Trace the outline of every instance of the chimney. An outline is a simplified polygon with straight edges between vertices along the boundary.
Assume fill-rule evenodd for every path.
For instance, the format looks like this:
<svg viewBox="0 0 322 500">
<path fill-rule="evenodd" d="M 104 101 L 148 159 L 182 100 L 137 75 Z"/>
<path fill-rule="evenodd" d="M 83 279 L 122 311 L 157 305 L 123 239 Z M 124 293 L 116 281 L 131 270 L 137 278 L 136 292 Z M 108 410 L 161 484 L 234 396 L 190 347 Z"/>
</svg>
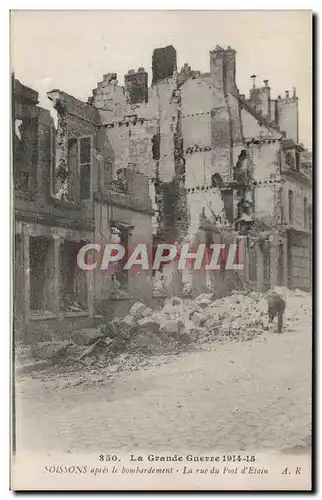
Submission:
<svg viewBox="0 0 322 500">
<path fill-rule="evenodd" d="M 225 93 L 233 93 L 237 92 L 236 79 L 236 51 L 229 46 L 225 52 L 224 57 L 224 71 Z"/>
<path fill-rule="evenodd" d="M 255 108 L 257 112 L 261 114 L 265 117 L 270 120 L 271 118 L 271 107 L 270 88 L 268 85 L 268 80 L 264 80 L 264 86 L 256 88 L 255 81 L 257 75 L 252 75 L 251 77 L 253 81 L 253 86 L 250 90 L 250 101 L 251 105 Z"/>
<path fill-rule="evenodd" d="M 127 93 L 129 97 L 128 98 L 131 104 L 135 104 L 139 103 L 148 102 L 148 74 L 144 68 L 140 67 L 136 73 L 132 68 L 124 77 L 124 86 Z"/>
<path fill-rule="evenodd" d="M 217 45 L 216 48 L 210 51 L 210 71 L 214 81 L 214 85 L 219 89 L 223 91 L 224 87 L 223 77 L 224 73 L 224 49 Z"/>
<path fill-rule="evenodd" d="M 176 52 L 175 48 L 171 45 L 162 48 L 158 48 L 153 51 L 152 60 L 152 75 L 153 73 L 152 85 L 166 78 L 172 77 L 177 68 L 177 63 Z"/>
<path fill-rule="evenodd" d="M 290 98 L 290 94 L 289 90 L 285 90 L 285 99 L 278 97 L 276 107 L 276 122 L 280 129 L 286 132 L 286 138 L 291 138 L 294 142 L 298 143 L 299 131 L 298 100 L 296 96 L 294 99 L 294 88 L 293 90 L 293 98 Z"/>
<path fill-rule="evenodd" d="M 210 71 L 214 81 L 215 86 L 220 89 L 225 93 L 233 93 L 237 92 L 235 77 L 236 73 L 236 51 L 229 46 L 227 50 L 217 45 L 216 48 L 210 51 Z"/>
</svg>

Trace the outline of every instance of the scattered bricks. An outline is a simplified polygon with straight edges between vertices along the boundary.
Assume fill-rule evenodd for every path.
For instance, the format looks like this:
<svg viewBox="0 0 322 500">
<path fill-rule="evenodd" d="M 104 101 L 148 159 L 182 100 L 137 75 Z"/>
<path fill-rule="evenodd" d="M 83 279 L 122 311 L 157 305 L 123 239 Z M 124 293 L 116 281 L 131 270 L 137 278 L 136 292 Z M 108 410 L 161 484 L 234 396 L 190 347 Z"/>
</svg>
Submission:
<svg viewBox="0 0 322 500">
<path fill-rule="evenodd" d="M 163 308 L 162 311 L 163 313 L 168 314 L 172 314 L 177 312 L 177 308 L 172 305 L 172 303 L 168 302 L 166 303 L 165 303 Z"/>
<path fill-rule="evenodd" d="M 147 332 L 139 333 L 135 336 L 131 342 L 131 348 L 142 352 L 147 354 L 151 354 L 158 353 L 162 351 L 162 340 L 155 334 L 151 332 L 147 333 Z"/>
<path fill-rule="evenodd" d="M 205 315 L 201 313 L 195 312 L 194 312 L 191 318 L 191 319 L 196 326 L 201 326 L 204 322 L 205 324 L 206 319 L 207 319 Z"/>
<path fill-rule="evenodd" d="M 152 316 L 153 312 L 153 310 L 151 308 L 147 307 L 144 311 L 142 315 L 143 315 L 144 318 Z"/>
<path fill-rule="evenodd" d="M 209 306 L 212 302 L 212 301 L 205 298 L 201 299 L 198 303 L 197 301 L 198 306 L 202 308 L 203 309 L 204 309 Z"/>
<path fill-rule="evenodd" d="M 118 333 L 121 339 L 126 340 L 130 339 L 131 333 L 129 329 L 127 328 L 120 328 L 119 333 Z M 135 326 L 131 328 L 131 331 L 136 331 L 137 325 L 135 325 Z"/>
<path fill-rule="evenodd" d="M 121 327 L 123 323 L 126 326 L 131 328 L 137 324 L 137 319 L 132 315 L 130 314 L 123 318 L 121 322 Z"/>
<path fill-rule="evenodd" d="M 208 332 L 205 328 L 197 327 L 193 328 L 195 329 L 190 330 L 189 335 L 190 333 L 190 338 L 192 342 L 196 342 L 198 339 L 207 337 L 208 336 Z"/>
<path fill-rule="evenodd" d="M 146 311 L 147 307 L 146 305 L 140 302 L 136 302 L 131 308 L 128 313 L 138 319 L 142 318 L 143 316 L 144 311 Z"/>
<path fill-rule="evenodd" d="M 218 317 L 219 316 L 213 316 L 209 318 L 208 318 L 206 322 L 205 322 L 203 326 L 209 330 L 219 327 L 221 323 Z"/>
<path fill-rule="evenodd" d="M 230 327 L 230 326 L 232 322 L 231 318 L 227 316 L 228 317 L 224 317 L 221 321 L 221 325 L 226 327 Z"/>
<path fill-rule="evenodd" d="M 179 341 L 183 344 L 187 344 L 191 342 L 191 337 L 187 331 L 182 331 L 184 332 L 180 332 Z"/>
<path fill-rule="evenodd" d="M 117 338 L 113 339 L 109 347 L 111 348 L 109 350 L 114 352 L 115 353 L 121 352 L 124 351 L 126 342 L 124 339 L 120 338 Z"/>
<path fill-rule="evenodd" d="M 172 305 L 172 298 L 170 297 L 166 297 L 163 304 L 163 309 L 166 305 L 170 305 L 168 304 Z"/>
<path fill-rule="evenodd" d="M 193 315 L 196 311 L 195 310 L 191 310 L 188 315 L 188 320 L 190 321 Z"/>
<path fill-rule="evenodd" d="M 211 337 L 215 338 L 220 334 L 221 330 L 219 325 L 217 326 L 215 326 L 210 329 L 212 330 L 208 330 L 207 328 L 208 333 L 209 331 L 211 335 Z"/>
<path fill-rule="evenodd" d="M 162 333 L 163 332 L 169 335 L 175 335 L 179 333 L 179 329 L 178 322 L 177 320 L 169 319 L 162 322 L 160 329 Z"/>
<path fill-rule="evenodd" d="M 72 341 L 53 341 L 51 342 L 39 342 L 31 347 L 31 353 L 34 359 L 39 360 L 51 359 L 63 357 Z"/>
<path fill-rule="evenodd" d="M 152 316 L 150 318 L 154 321 L 160 325 L 166 318 L 163 312 L 164 311 L 156 311 L 158 312 L 154 312 Z"/>
<path fill-rule="evenodd" d="M 245 322 L 244 318 L 238 318 L 231 322 L 230 327 L 234 329 L 238 330 L 242 328 Z M 252 321 L 252 318 L 249 319 Z"/>
<path fill-rule="evenodd" d="M 202 308 L 206 308 L 208 306 L 213 302 L 212 299 L 212 294 L 208 294 L 204 293 L 200 295 L 194 300 L 194 302 L 195 304 Z"/>
<path fill-rule="evenodd" d="M 117 325 L 119 325 L 120 324 L 122 320 L 120 318 L 116 317 L 112 319 L 112 324 Z"/>
<path fill-rule="evenodd" d="M 185 321 L 184 323 L 183 319 L 178 319 L 178 326 L 180 330 L 183 328 L 185 328 Z"/>
<path fill-rule="evenodd" d="M 165 332 L 164 332 L 160 330 L 159 331 L 157 335 L 158 335 L 158 337 L 163 344 L 168 345 L 171 343 L 175 343 L 177 341 L 179 334 L 175 334 L 175 337 L 171 336 Z"/>
<path fill-rule="evenodd" d="M 99 339 L 94 343 L 89 346 L 80 357 L 80 359 L 82 359 L 89 356 L 95 356 L 100 354 L 105 350 L 107 346 L 105 340 L 101 339 Z M 113 340 L 112 342 L 109 344 L 112 344 Z"/>
<path fill-rule="evenodd" d="M 172 319 L 174 319 L 182 317 L 183 313 L 182 305 L 173 305 L 170 303 L 166 303 L 162 311 L 163 313 L 167 315 Z"/>
<path fill-rule="evenodd" d="M 87 328 L 80 331 L 75 333 L 75 334 L 72 338 L 73 342 L 78 345 L 89 345 L 96 341 L 95 340 L 103 335 L 101 329 L 99 328 Z"/>
<path fill-rule="evenodd" d="M 141 330 L 153 332 L 158 332 L 158 331 L 160 327 L 159 323 L 152 319 L 154 318 L 151 317 L 147 317 L 140 319 L 138 322 L 138 330 L 141 331 Z"/>
</svg>

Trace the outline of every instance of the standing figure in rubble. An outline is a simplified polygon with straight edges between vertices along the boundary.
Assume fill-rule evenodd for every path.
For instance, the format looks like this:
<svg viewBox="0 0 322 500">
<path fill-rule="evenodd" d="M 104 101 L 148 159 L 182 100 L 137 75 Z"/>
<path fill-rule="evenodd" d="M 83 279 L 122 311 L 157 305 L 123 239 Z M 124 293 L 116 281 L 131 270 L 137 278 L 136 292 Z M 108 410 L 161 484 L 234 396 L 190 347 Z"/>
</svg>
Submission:
<svg viewBox="0 0 322 500">
<path fill-rule="evenodd" d="M 276 315 L 278 319 L 278 325 L 277 329 L 278 333 L 281 333 L 283 324 L 283 315 L 285 310 L 286 304 L 285 300 L 279 295 L 275 293 L 271 293 L 267 298 L 268 302 L 268 312 L 269 322 L 272 323 Z"/>
</svg>

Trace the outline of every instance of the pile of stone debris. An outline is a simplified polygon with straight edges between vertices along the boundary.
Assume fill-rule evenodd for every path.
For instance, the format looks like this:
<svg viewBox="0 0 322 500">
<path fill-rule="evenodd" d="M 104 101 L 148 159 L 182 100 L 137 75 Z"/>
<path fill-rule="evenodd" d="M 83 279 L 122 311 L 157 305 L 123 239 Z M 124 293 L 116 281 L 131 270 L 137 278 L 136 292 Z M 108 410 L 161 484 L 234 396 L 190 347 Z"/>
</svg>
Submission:
<svg viewBox="0 0 322 500">
<path fill-rule="evenodd" d="M 28 348 L 28 357 L 42 369 L 48 365 L 67 364 L 82 368 L 95 365 L 106 366 L 112 364 L 126 353 L 133 356 L 169 354 L 184 350 L 187 345 L 232 341 L 237 342 L 249 340 L 269 330 L 267 311 L 267 294 L 256 292 L 237 292 L 214 301 L 212 294 L 202 294 L 192 300 L 175 297 L 165 299 L 162 309 L 154 311 L 141 302 L 135 302 L 124 319 L 115 318 L 96 328 L 87 328 L 75 333 L 68 341 L 39 342 Z M 291 291 L 286 288 L 277 288 L 272 291 L 285 298 L 287 305 L 284 324 L 286 330 L 295 322 L 311 317 L 311 295 L 299 290 Z M 34 369 L 26 363 L 17 368 L 22 374 Z M 19 357 L 26 356 L 26 351 L 18 348 L 17 357 L 19 366 Z"/>
</svg>

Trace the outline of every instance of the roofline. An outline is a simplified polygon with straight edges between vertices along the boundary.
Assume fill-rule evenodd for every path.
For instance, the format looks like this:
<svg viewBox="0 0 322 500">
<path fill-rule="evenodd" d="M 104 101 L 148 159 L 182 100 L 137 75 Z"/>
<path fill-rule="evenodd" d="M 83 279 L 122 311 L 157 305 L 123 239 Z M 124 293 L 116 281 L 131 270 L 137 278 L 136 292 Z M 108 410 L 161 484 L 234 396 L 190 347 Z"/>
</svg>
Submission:
<svg viewBox="0 0 322 500">
<path fill-rule="evenodd" d="M 261 114 L 257 113 L 253 107 L 247 100 L 243 98 L 240 95 L 233 93 L 231 94 L 239 101 L 241 105 L 245 107 L 247 110 L 258 122 L 275 131 L 282 135 L 280 130 L 277 126 L 273 125 L 270 121 L 264 118 Z"/>
<path fill-rule="evenodd" d="M 284 150 L 296 148 L 299 151 L 304 152 L 305 150 L 304 146 L 300 144 L 295 142 L 293 139 L 289 138 L 286 138 L 281 141 L 281 145 L 282 144 Z"/>
</svg>

